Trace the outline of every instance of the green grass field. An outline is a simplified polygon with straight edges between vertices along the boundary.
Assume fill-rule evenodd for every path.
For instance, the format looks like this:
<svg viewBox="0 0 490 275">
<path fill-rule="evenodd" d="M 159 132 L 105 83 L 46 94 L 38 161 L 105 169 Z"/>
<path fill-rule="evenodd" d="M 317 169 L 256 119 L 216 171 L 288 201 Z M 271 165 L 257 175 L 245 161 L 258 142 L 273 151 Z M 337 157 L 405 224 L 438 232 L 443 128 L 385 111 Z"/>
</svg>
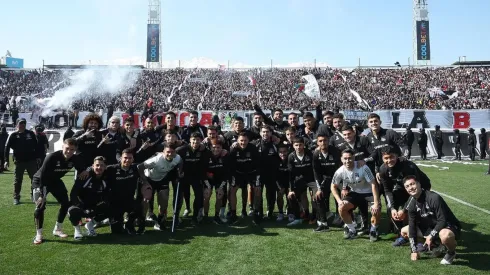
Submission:
<svg viewBox="0 0 490 275">
<path fill-rule="evenodd" d="M 383 274 L 488 274 L 490 270 L 490 215 L 449 199 L 444 198 L 463 225 L 462 239 L 457 250 L 457 259 L 452 266 L 443 266 L 439 264 L 440 259 L 423 258 L 417 262 L 410 262 L 409 247 L 391 248 L 391 241 L 383 240 L 371 244 L 366 237 L 343 241 L 341 228 L 332 228 L 330 232 L 320 234 L 312 232 L 313 226 L 305 224 L 295 229 L 286 228 L 286 224 L 267 220 L 257 228 L 248 218 L 237 226 L 217 226 L 211 223 L 192 228 L 186 219 L 174 236 L 169 231 L 157 232 L 148 227 L 144 236 L 111 236 L 108 226 L 98 229 L 99 236 L 81 241 L 73 241 L 73 229 L 67 219 L 64 225 L 65 230 L 70 236 L 66 239 L 57 239 L 51 235 L 58 207 L 51 195 L 48 199 L 44 230 L 45 242 L 37 247 L 31 243 L 35 234 L 33 218 L 34 205 L 29 200 L 29 181 L 26 174 L 22 193 L 21 206 L 12 206 L 12 172 L 0 174 L 0 274 L 72 274 L 76 273 L 117 274 L 145 273 L 150 274 Z M 483 175 L 487 168 L 482 165 L 471 165 L 451 164 L 430 161 L 422 163 L 450 168 L 446 170 L 422 167 L 430 176 L 434 189 L 490 211 L 489 189 L 490 177 Z M 69 174 L 64 180 L 71 187 L 73 175 Z M 382 223 L 381 230 L 387 229 L 386 217 Z M 214 213 L 212 206 L 209 213 Z"/>
</svg>

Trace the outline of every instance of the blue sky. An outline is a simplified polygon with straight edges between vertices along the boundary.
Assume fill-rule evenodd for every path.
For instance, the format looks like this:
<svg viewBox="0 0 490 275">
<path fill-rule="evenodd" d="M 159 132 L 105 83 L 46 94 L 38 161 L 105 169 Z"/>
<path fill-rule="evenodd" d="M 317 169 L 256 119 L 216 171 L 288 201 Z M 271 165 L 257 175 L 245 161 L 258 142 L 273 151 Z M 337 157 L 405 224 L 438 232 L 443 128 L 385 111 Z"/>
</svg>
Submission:
<svg viewBox="0 0 490 275">
<path fill-rule="evenodd" d="M 408 57 L 412 57 L 412 1 L 407 0 L 207 0 L 162 0 L 162 54 L 166 64 L 176 60 L 193 60 L 198 63 L 213 62 L 224 64 L 230 59 L 230 64 L 269 65 L 272 58 L 275 65 L 286 65 L 298 62 L 311 62 L 316 58 L 318 64 L 329 64 L 333 66 L 356 66 L 360 57 L 362 65 L 392 65 L 396 60 L 406 65 Z M 148 13 L 147 0 L 51 0 L 47 1 L 5 1 L 1 4 L 2 14 L 2 26 L 0 30 L 0 56 L 10 49 L 14 57 L 24 58 L 25 67 L 41 67 L 43 58 L 47 64 L 65 64 L 98 63 L 121 64 L 126 63 L 143 64 L 146 53 L 146 28 Z M 441 65 L 449 64 L 457 60 L 459 56 L 467 56 L 467 60 L 490 60 L 490 15 L 490 0 L 465 0 L 466 6 L 455 0 L 428 0 L 429 10 L 432 64 Z"/>
</svg>

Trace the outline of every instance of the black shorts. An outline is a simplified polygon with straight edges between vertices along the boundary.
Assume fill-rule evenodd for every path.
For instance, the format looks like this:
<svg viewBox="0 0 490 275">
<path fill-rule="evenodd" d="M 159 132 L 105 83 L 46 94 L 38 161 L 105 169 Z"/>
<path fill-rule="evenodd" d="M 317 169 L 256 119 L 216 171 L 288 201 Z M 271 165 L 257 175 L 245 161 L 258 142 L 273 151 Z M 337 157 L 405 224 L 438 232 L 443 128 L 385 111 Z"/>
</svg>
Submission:
<svg viewBox="0 0 490 275">
<path fill-rule="evenodd" d="M 150 179 L 147 179 L 153 190 L 153 192 L 158 192 L 164 190 L 168 190 L 169 188 L 169 186 L 170 180 L 169 180 L 166 178 L 163 179 L 158 181 L 154 181 Z"/>
<path fill-rule="evenodd" d="M 219 180 L 209 179 L 208 181 L 210 185 L 211 189 L 217 189 L 221 186 L 224 181 L 225 183 L 223 189 L 225 190 L 227 189 L 228 181 L 226 180 Z M 204 183 L 204 188 L 206 189 L 209 187 L 205 184 Z"/>
<path fill-rule="evenodd" d="M 370 206 L 374 204 L 374 197 L 372 193 L 362 194 L 354 192 L 349 192 L 345 198 L 343 199 L 354 205 L 355 208 L 354 209 L 367 203 L 368 203 L 368 206 Z"/>
<path fill-rule="evenodd" d="M 235 174 L 232 178 L 232 180 L 230 186 L 232 187 L 236 187 L 244 189 L 246 189 L 248 184 L 252 185 L 250 186 L 256 186 L 257 176 L 256 174 Z"/>
<path fill-rule="evenodd" d="M 448 229 L 452 231 L 454 233 L 455 237 L 456 240 L 460 240 L 461 234 L 461 227 L 457 225 L 451 224 L 448 223 L 443 229 Z M 424 224 L 420 223 L 418 226 L 420 230 L 424 237 L 428 236 L 431 234 L 432 228 Z M 437 234 L 437 238 L 439 237 Z"/>
</svg>

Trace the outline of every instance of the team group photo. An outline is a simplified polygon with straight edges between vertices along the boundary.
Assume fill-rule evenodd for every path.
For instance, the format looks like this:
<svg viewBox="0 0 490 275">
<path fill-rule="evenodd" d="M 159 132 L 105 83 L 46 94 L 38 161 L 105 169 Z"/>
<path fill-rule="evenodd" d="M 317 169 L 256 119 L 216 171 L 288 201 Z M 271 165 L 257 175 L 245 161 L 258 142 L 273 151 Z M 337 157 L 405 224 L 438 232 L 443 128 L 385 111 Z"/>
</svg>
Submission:
<svg viewBox="0 0 490 275">
<path fill-rule="evenodd" d="M 373 274 L 386 273 L 485 274 L 490 272 L 490 204 L 487 185 L 490 180 L 490 110 L 490 62 L 484 51 L 490 44 L 482 41 L 478 47 L 442 38 L 440 34 L 453 35 L 460 27 L 443 15 L 459 16 L 457 3 L 442 4 L 423 0 L 404 1 L 400 6 L 373 1 L 355 4 L 332 1 L 289 1 L 273 3 L 210 2 L 189 4 L 157 0 L 140 3 L 111 1 L 70 3 L 69 15 L 53 2 L 43 7 L 27 6 L 28 19 L 20 25 L 36 24 L 36 9 L 68 19 L 68 26 L 57 26 L 43 19 L 28 32 L 43 42 L 37 48 L 31 38 L 15 39 L 5 44 L 10 49 L 0 60 L 0 191 L 1 197 L 0 254 L 1 274 L 149 274 L 302 274 Z M 79 16 L 94 25 L 76 26 L 81 35 L 67 34 L 77 53 L 64 52 L 63 42 L 46 38 L 66 31 Z M 381 24 L 375 13 L 395 13 L 383 22 L 388 43 L 380 46 L 385 56 L 379 57 L 369 33 Z M 201 58 L 167 61 L 196 55 L 242 57 L 254 65 Z M 483 27 L 490 23 L 483 14 L 469 19 L 465 25 Z M 322 30 L 343 38 L 344 47 L 322 37 Z M 126 26 L 107 37 L 108 28 L 118 24 Z M 20 3 L 9 3 L 6 10 L 21 10 Z M 283 64 L 310 56 L 312 62 Z M 223 18 L 210 18 L 206 11 L 223 14 Z M 0 32 L 4 38 L 14 34 L 8 28 Z M 481 11 L 490 5 L 483 1 L 477 1 Z M 269 56 L 278 56 L 267 65 L 261 64 Z M 458 47 L 472 56 L 458 56 Z M 365 39 L 364 48 L 352 42 Z M 101 16 L 89 20 L 97 12 Z"/>
</svg>

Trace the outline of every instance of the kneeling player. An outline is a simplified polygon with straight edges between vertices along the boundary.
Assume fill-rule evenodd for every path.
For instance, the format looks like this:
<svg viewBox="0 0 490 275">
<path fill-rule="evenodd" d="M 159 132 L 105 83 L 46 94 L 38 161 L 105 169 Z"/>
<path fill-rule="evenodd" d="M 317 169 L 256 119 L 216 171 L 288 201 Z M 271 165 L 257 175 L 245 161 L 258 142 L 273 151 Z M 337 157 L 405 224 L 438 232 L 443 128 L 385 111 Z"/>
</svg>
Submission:
<svg viewBox="0 0 490 275">
<path fill-rule="evenodd" d="M 408 236 L 411 247 L 411 260 L 415 261 L 419 259 L 420 255 L 417 249 L 417 238 L 425 238 L 424 246 L 430 250 L 432 243 L 438 235 L 442 244 L 446 247 L 448 251 L 440 263 L 447 265 L 452 264 L 456 255 L 455 251 L 461 231 L 460 223 L 442 197 L 436 193 L 422 189 L 420 182 L 417 181 L 415 176 L 407 176 L 404 180 L 404 187 L 411 197 L 411 199 L 407 205 L 408 209 L 409 223 L 408 227 L 402 228 L 402 236 Z"/>
<path fill-rule="evenodd" d="M 70 193 L 70 198 L 72 206 L 68 209 L 69 218 L 75 229 L 74 239 L 78 240 L 83 238 L 80 227 L 80 225 L 82 218 L 90 218 L 90 221 L 85 224 L 87 231 L 87 236 L 96 236 L 96 232 L 94 226 L 96 222 L 100 222 L 109 217 L 110 216 L 109 193 L 109 188 L 103 177 L 106 168 L 105 157 L 99 156 L 94 159 L 90 176 L 85 180 L 77 179 Z"/>
<path fill-rule="evenodd" d="M 135 194 L 137 190 L 139 175 L 136 164 L 133 164 L 133 153 L 131 149 L 127 148 L 122 151 L 120 159 L 120 164 L 111 165 L 107 167 L 105 174 L 110 188 L 110 194 L 112 214 L 113 220 L 111 224 L 111 232 L 117 234 L 123 232 L 123 226 L 127 233 L 131 235 L 136 233 L 134 227 L 135 218 L 138 218 L 140 223 L 140 228 L 139 233 L 144 233 L 144 223 L 141 206 L 141 201 L 135 201 Z M 124 225 L 124 213 L 128 213 L 128 221 Z M 141 198 L 139 194 L 136 197 Z"/>
<path fill-rule="evenodd" d="M 222 156 L 223 149 L 222 144 L 218 139 L 212 139 L 209 141 L 212 153 L 207 169 L 207 175 L 208 179 L 205 183 L 204 188 L 204 216 L 207 217 L 209 212 L 210 200 L 213 188 L 216 190 L 215 212 L 215 216 L 213 221 L 217 224 L 222 224 L 228 222 L 224 216 L 224 211 L 226 204 L 225 195 L 227 191 L 227 184 L 230 178 L 229 174 L 228 159 L 228 155 Z"/>
<path fill-rule="evenodd" d="M 70 203 L 67 190 L 61 178 L 74 167 L 77 171 L 79 178 L 84 179 L 88 176 L 88 172 L 84 171 L 83 160 L 78 156 L 74 154 L 77 148 L 75 139 L 68 139 L 64 140 L 62 150 L 49 154 L 45 159 L 40 169 L 34 174 L 32 183 L 33 195 L 33 199 L 36 205 L 34 213 L 37 234 L 32 243 L 39 244 L 43 241 L 42 233 L 44 217 L 44 212 L 46 205 L 46 196 L 50 192 L 60 204 L 56 225 L 53 231 L 53 235 L 63 238 L 67 237 L 62 228 L 62 224 L 66 216 Z"/>
<path fill-rule="evenodd" d="M 380 218 L 380 213 L 381 205 L 379 202 L 379 194 L 376 185 L 375 179 L 369 168 L 365 165 L 361 167 L 357 167 L 357 162 L 354 161 L 354 151 L 350 149 L 342 150 L 341 159 L 343 166 L 338 169 L 335 173 L 332 180 L 331 190 L 339 206 L 339 213 L 345 224 L 344 235 L 344 239 L 351 239 L 355 238 L 357 234 L 355 226 L 352 219 L 352 211 L 356 208 L 366 204 L 370 204 L 372 217 L 371 220 L 370 240 L 374 242 L 378 237 L 377 228 Z M 337 189 L 342 183 L 342 199 L 340 196 Z"/>
</svg>

